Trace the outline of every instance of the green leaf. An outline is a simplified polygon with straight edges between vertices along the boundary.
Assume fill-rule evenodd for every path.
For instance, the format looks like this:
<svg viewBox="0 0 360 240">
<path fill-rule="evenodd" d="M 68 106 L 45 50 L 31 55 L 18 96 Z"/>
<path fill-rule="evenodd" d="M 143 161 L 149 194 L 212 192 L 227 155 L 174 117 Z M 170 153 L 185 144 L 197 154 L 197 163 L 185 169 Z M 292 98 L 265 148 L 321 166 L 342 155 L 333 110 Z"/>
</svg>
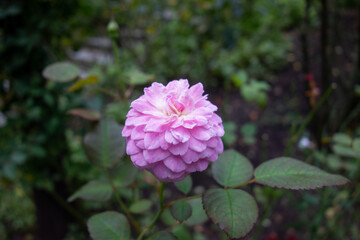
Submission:
<svg viewBox="0 0 360 240">
<path fill-rule="evenodd" d="M 298 160 L 286 157 L 280 157 L 266 162 L 257 167 L 254 174 L 256 179 L 256 182 L 262 184 L 272 187 L 290 189 L 296 190 L 303 189 L 314 189 L 323 187 L 328 186 L 338 186 L 343 185 L 349 182 L 347 178 L 337 175 L 330 174 L 320 169 Z"/>
<path fill-rule="evenodd" d="M 148 238 L 146 239 L 149 240 L 177 240 L 177 239 L 174 235 L 170 233 L 165 231 L 160 231 L 162 232 L 158 232 L 152 235 Z"/>
<path fill-rule="evenodd" d="M 208 219 L 208 218 L 202 206 L 202 203 L 200 198 L 195 198 L 197 199 L 193 199 L 186 201 L 191 205 L 192 209 L 192 213 L 191 217 L 187 219 L 184 223 L 189 226 L 201 224 L 207 221 Z"/>
<path fill-rule="evenodd" d="M 83 186 L 67 199 L 69 202 L 73 201 L 78 198 L 80 198 L 84 200 L 95 201 L 103 202 L 109 200 L 112 194 L 112 190 L 108 182 L 99 180 L 93 180 Z"/>
<path fill-rule="evenodd" d="M 257 130 L 257 128 L 255 124 L 251 123 L 247 123 L 242 126 L 240 132 L 241 130 L 241 134 L 245 137 L 252 137 L 256 134 Z"/>
<path fill-rule="evenodd" d="M 237 138 L 237 137 L 235 133 L 236 128 L 236 124 L 233 122 L 223 122 L 224 130 L 225 130 L 225 134 L 222 138 L 224 142 L 224 144 L 228 146 L 234 144 Z"/>
<path fill-rule="evenodd" d="M 114 183 L 117 187 L 127 187 L 133 183 L 136 180 L 137 176 L 138 170 L 129 159 L 124 159 L 124 160 L 114 167 L 110 169 L 110 173 L 113 179 Z"/>
<path fill-rule="evenodd" d="M 97 240 L 130 240 L 130 227 L 128 222 L 125 216 L 119 213 L 112 211 L 107 211 L 93 216 L 88 220 L 87 225 L 92 239 Z"/>
<path fill-rule="evenodd" d="M 147 83 L 148 82 L 153 80 L 154 78 L 154 76 L 149 74 L 144 73 L 137 69 L 133 69 L 126 73 L 127 77 L 127 80 L 128 84 L 137 85 L 142 85 Z"/>
<path fill-rule="evenodd" d="M 223 154 L 219 156 L 218 160 L 212 164 L 212 173 L 216 181 L 221 185 L 227 187 L 232 187 L 246 182 L 252 177 L 253 173 L 253 167 L 249 160 L 239 153 L 234 150 L 226 150 Z"/>
<path fill-rule="evenodd" d="M 352 141 L 351 137 L 346 134 L 342 133 L 336 133 L 333 137 L 333 139 L 332 137 L 333 142 L 347 146 L 350 146 Z"/>
<path fill-rule="evenodd" d="M 148 200 L 145 199 L 134 202 L 130 207 L 129 210 L 134 213 L 142 213 L 150 209 L 152 202 L 149 200 Z"/>
<path fill-rule="evenodd" d="M 186 178 L 181 181 L 175 183 L 176 188 L 180 191 L 184 193 L 186 195 L 191 191 L 192 185 L 192 180 L 191 176 L 187 176 Z"/>
<path fill-rule="evenodd" d="M 45 68 L 42 73 L 44 78 L 56 82 L 68 82 L 74 80 L 79 75 L 80 71 L 80 69 L 75 65 L 69 62 L 58 62 L 50 65 Z"/>
<path fill-rule="evenodd" d="M 246 238 L 254 227 L 257 221 L 259 213 L 257 205 L 253 197 L 244 191 L 237 189 L 210 189 L 204 193 L 202 200 L 204 208 L 211 221 L 218 225 L 230 238 Z"/>
<path fill-rule="evenodd" d="M 129 103 L 124 103 L 120 101 L 116 101 L 118 102 L 114 102 L 107 104 L 105 112 L 107 116 L 115 120 L 120 123 L 121 122 L 125 122 L 126 118 L 126 113 L 130 110 L 130 106 Z"/>
<path fill-rule="evenodd" d="M 73 109 L 68 111 L 67 114 L 74 115 L 72 116 L 77 116 L 89 121 L 99 121 L 101 117 L 101 113 L 99 111 L 87 109 L 82 109 L 78 108 L 80 109 Z"/>
<path fill-rule="evenodd" d="M 182 225 L 177 225 L 173 228 L 172 232 L 174 235 L 179 240 L 189 240 L 193 239 L 191 234 L 189 230 L 186 226 Z"/>
<path fill-rule="evenodd" d="M 359 154 L 353 150 L 350 146 L 346 146 L 339 144 L 335 144 L 333 147 L 333 151 L 337 154 L 341 156 L 353 158 L 357 157 Z"/>
<path fill-rule="evenodd" d="M 190 217 L 192 213 L 192 209 L 190 204 L 185 201 L 181 200 L 180 201 L 176 201 L 171 207 L 170 210 L 173 217 L 180 222 L 182 222 L 189 218 Z"/>
<path fill-rule="evenodd" d="M 356 138 L 356 140 L 355 138 L 352 144 L 353 148 L 353 150 L 359 154 L 360 156 L 360 138 Z"/>
<path fill-rule="evenodd" d="M 73 84 L 73 85 L 68 88 L 69 91 L 75 91 L 80 90 L 83 86 L 87 85 L 91 85 L 96 83 L 99 82 L 99 78 L 98 77 L 94 75 L 91 75 L 85 78 L 81 79 L 80 79 Z"/>
<path fill-rule="evenodd" d="M 126 145 L 125 140 L 122 136 L 122 127 L 114 121 L 110 119 L 102 119 L 96 126 L 94 130 L 86 134 L 84 138 L 84 149 L 87 156 L 92 163 L 96 165 L 101 167 L 105 167 L 109 168 L 117 164 L 121 159 L 125 152 Z"/>
</svg>

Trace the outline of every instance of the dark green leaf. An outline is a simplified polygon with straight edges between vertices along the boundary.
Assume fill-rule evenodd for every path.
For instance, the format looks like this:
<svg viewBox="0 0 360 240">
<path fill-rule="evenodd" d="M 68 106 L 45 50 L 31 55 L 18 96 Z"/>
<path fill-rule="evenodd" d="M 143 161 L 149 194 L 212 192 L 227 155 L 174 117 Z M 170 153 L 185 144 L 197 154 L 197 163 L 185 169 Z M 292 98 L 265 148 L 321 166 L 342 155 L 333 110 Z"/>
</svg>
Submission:
<svg viewBox="0 0 360 240">
<path fill-rule="evenodd" d="M 74 199 L 80 198 L 84 200 L 95 201 L 105 201 L 109 200 L 112 194 L 112 190 L 108 182 L 99 180 L 93 180 L 82 187 L 73 194 L 68 199 L 69 202 L 76 200 Z"/>
<path fill-rule="evenodd" d="M 191 176 L 187 176 L 186 178 L 181 181 L 175 183 L 176 188 L 180 191 L 184 193 L 186 196 L 189 193 L 192 187 L 192 180 Z"/>
<path fill-rule="evenodd" d="M 160 231 L 162 232 L 158 232 L 150 236 L 147 240 L 177 240 L 177 239 L 174 235 L 170 233 L 165 231 Z"/>
<path fill-rule="evenodd" d="M 202 206 L 202 203 L 200 198 L 195 198 L 197 199 L 193 199 L 186 201 L 191 205 L 192 209 L 192 213 L 191 217 L 187 219 L 184 223 L 187 225 L 191 225 L 189 226 L 201 224 L 207 221 L 208 219 L 208 218 Z"/>
<path fill-rule="evenodd" d="M 45 68 L 42 73 L 44 77 L 45 78 L 52 81 L 59 82 L 68 82 L 73 80 L 79 75 L 80 71 L 80 69 L 75 65 L 69 62 L 58 62 L 50 65 Z"/>
<path fill-rule="evenodd" d="M 142 213 L 150 209 L 150 208 L 152 204 L 153 203 L 149 200 L 144 199 L 133 203 L 130 207 L 129 210 L 134 213 Z"/>
<path fill-rule="evenodd" d="M 111 169 L 110 168 L 110 173 L 113 179 L 114 183 L 117 187 L 126 187 L 130 185 L 136 180 L 138 172 L 138 170 L 129 159 L 125 159 L 122 161 L 117 165 Z"/>
<path fill-rule="evenodd" d="M 348 179 L 338 175 L 329 174 L 324 171 L 317 168 L 301 161 L 286 157 L 281 157 L 265 162 L 255 169 L 255 174 L 256 182 L 272 187 L 291 189 L 297 190 L 302 189 L 314 189 L 323 187 L 328 186 L 338 186 L 343 185 L 349 182 Z"/>
<path fill-rule="evenodd" d="M 230 238 L 246 238 L 248 235 L 254 227 L 257 221 L 259 213 L 257 205 L 254 199 L 250 194 L 238 189 L 210 189 L 204 193 L 202 200 L 204 208 L 211 221 L 218 225 Z"/>
<path fill-rule="evenodd" d="M 228 187 L 232 187 L 246 182 L 252 177 L 253 173 L 253 167 L 251 163 L 245 157 L 234 150 L 226 150 L 223 154 L 219 156 L 218 160 L 212 164 L 212 173 L 216 181 L 221 185 Z"/>
<path fill-rule="evenodd" d="M 87 223 L 88 229 L 93 240 L 98 240 L 130 240 L 130 227 L 128 222 L 125 216 L 119 213 L 112 211 L 107 211 L 93 216 L 89 219 Z"/>
<path fill-rule="evenodd" d="M 190 204 L 185 201 L 181 200 L 182 201 L 177 201 L 171 206 L 170 210 L 173 217 L 177 220 L 181 222 L 185 221 L 187 219 L 191 216 L 192 212 L 192 208 Z"/>
<path fill-rule="evenodd" d="M 96 126 L 94 130 L 86 134 L 84 138 L 84 149 L 87 156 L 91 162 L 98 166 L 103 167 L 111 167 L 117 164 L 121 159 L 125 152 L 126 145 L 125 140 L 122 136 L 122 127 L 114 121 L 110 119 L 102 119 Z"/>
</svg>

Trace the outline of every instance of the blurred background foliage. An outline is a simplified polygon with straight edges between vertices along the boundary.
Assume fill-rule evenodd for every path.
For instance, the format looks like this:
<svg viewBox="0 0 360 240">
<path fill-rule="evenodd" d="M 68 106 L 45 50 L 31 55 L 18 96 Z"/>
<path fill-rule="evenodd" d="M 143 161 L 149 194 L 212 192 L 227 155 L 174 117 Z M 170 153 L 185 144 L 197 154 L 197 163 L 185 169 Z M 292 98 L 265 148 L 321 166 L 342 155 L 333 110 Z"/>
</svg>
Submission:
<svg viewBox="0 0 360 240">
<path fill-rule="evenodd" d="M 246 1 L 230 0 L 168 1 L 110 0 L 5 0 L 0 2 L 0 225 L 0 239 L 89 239 L 83 221 L 94 211 L 113 206 L 113 199 L 105 206 L 101 203 L 67 203 L 68 197 L 85 183 L 102 177 L 102 171 L 91 166 L 83 149 L 82 136 L 95 124 L 67 115 L 68 110 L 80 107 L 96 110 L 120 123 L 124 122 L 129 105 L 122 102 L 119 95 L 120 81 L 125 79 L 133 98 L 141 94 L 143 87 L 154 81 L 165 83 L 171 79 L 188 78 L 193 83 L 201 81 L 219 108 L 225 123 L 226 134 L 223 139 L 226 146 L 239 149 L 256 163 L 284 151 L 289 144 L 288 153 L 297 154 L 309 162 L 335 173 L 345 174 L 354 183 L 343 190 L 326 189 L 317 194 L 309 193 L 291 196 L 286 191 L 255 188 L 253 190 L 265 213 L 260 225 L 263 229 L 256 229 L 254 239 L 359 239 L 359 178 L 359 85 L 359 33 L 355 32 L 359 15 L 359 0 L 315 1 L 260 0 Z M 76 87 L 70 83 L 58 83 L 44 80 L 41 73 L 48 64 L 68 59 L 79 66 L 81 79 L 88 79 Z M 194 239 L 208 239 L 214 229 L 204 230 L 202 211 L 184 227 L 177 226 L 172 232 L 180 239 L 187 239 L 191 231 Z M 331 83 L 337 83 L 338 88 L 317 108 L 309 103 L 311 96 L 319 103 L 327 88 L 321 69 L 322 44 L 326 46 L 327 69 Z M 155 199 L 155 194 L 149 194 L 148 185 L 142 185 L 137 188 L 121 188 L 122 197 L 128 200 Z M 120 65 L 114 62 L 112 47 L 106 28 L 110 18 L 119 23 L 119 33 L 115 43 L 119 48 Z M 321 37 L 324 11 L 328 13 L 328 39 L 325 43 Z M 194 194 L 203 191 L 206 180 L 196 174 Z M 175 220 L 164 214 L 163 225 L 172 226 Z M 307 84 L 304 78 L 310 74 L 314 79 L 315 85 Z M 88 86 L 89 76 L 95 76 L 94 87 Z M 278 218 L 294 220 L 286 225 Z M 285 194 L 291 201 L 279 200 Z M 272 142 L 279 145 L 272 153 Z M 311 57 L 304 61 L 304 51 Z M 298 213 L 287 217 L 286 211 Z M 143 176 L 151 184 L 150 176 Z M 301 34 L 308 36 L 305 43 Z M 273 138 L 269 140 L 271 134 L 278 136 Z M 272 215 L 270 209 L 276 209 Z"/>
</svg>

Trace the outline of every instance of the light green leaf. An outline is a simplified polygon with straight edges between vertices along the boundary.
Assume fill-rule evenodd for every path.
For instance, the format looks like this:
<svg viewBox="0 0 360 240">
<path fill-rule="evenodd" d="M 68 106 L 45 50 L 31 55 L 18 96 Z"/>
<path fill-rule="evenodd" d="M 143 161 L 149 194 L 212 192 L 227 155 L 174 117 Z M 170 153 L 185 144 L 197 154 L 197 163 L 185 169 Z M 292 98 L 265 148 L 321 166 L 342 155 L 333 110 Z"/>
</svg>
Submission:
<svg viewBox="0 0 360 240">
<path fill-rule="evenodd" d="M 69 62 L 58 62 L 50 65 L 45 68 L 42 73 L 43 77 L 49 80 L 56 82 L 68 82 L 74 80 L 79 74 L 80 73 L 80 69 L 75 65 Z"/>
<path fill-rule="evenodd" d="M 346 134 L 342 133 L 336 133 L 332 138 L 333 142 L 347 146 L 350 146 L 352 141 L 351 137 Z"/>
<path fill-rule="evenodd" d="M 117 164 L 121 159 L 125 152 L 126 145 L 125 140 L 122 136 L 122 127 L 114 121 L 110 119 L 102 119 L 96 126 L 94 130 L 86 134 L 84 138 L 84 149 L 86 154 L 90 161 L 96 165 L 101 167 L 105 167 L 109 168 Z"/>
<path fill-rule="evenodd" d="M 345 146 L 340 144 L 335 144 L 333 147 L 333 151 L 337 154 L 341 156 L 346 157 L 354 158 L 360 155 L 349 146 Z"/>
<path fill-rule="evenodd" d="M 180 222 L 182 222 L 189 218 L 190 217 L 192 213 L 192 209 L 190 204 L 185 201 L 181 200 L 180 201 L 176 201 L 171 207 L 170 210 L 173 217 Z"/>
<path fill-rule="evenodd" d="M 93 240 L 98 240 L 130 240 L 130 227 L 128 222 L 125 216 L 119 213 L 112 211 L 107 211 L 93 216 L 89 219 L 87 223 L 88 229 Z"/>
<path fill-rule="evenodd" d="M 180 191 L 182 192 L 186 195 L 191 191 L 192 185 L 192 180 L 191 176 L 187 176 L 186 178 L 180 181 L 175 183 L 176 188 Z"/>
<path fill-rule="evenodd" d="M 99 111 L 87 109 L 83 109 L 79 108 L 80 109 L 73 109 L 68 111 L 67 114 L 74 115 L 72 116 L 77 116 L 89 121 L 99 121 L 101 117 L 101 113 Z"/>
<path fill-rule="evenodd" d="M 130 207 L 129 210 L 134 213 L 142 213 L 148 210 L 149 210 L 152 205 L 152 202 L 149 200 L 148 200 L 145 199 L 134 202 Z"/>
<path fill-rule="evenodd" d="M 235 133 L 236 128 L 236 124 L 233 122 L 223 122 L 224 130 L 225 130 L 225 134 L 222 139 L 224 142 L 224 144 L 228 146 L 234 144 L 237 138 L 237 137 Z"/>
<path fill-rule="evenodd" d="M 254 199 L 250 194 L 238 189 L 210 189 L 204 193 L 202 200 L 204 208 L 210 220 L 216 224 L 231 238 L 246 238 L 254 227 L 257 221 L 259 213 L 257 205 Z"/>
<path fill-rule="evenodd" d="M 356 138 L 356 140 L 355 138 L 352 144 L 354 151 L 358 153 L 360 156 L 360 138 Z"/>
<path fill-rule="evenodd" d="M 252 177 L 253 173 L 253 167 L 249 160 L 239 153 L 234 150 L 226 150 L 223 154 L 219 156 L 218 160 L 212 164 L 212 173 L 216 181 L 221 185 L 227 187 L 232 187 L 246 182 Z"/>
<path fill-rule="evenodd" d="M 150 236 L 147 240 L 177 240 L 177 239 L 174 235 L 170 233 L 165 231 L 160 231 L 162 232 L 158 232 Z"/>
<path fill-rule="evenodd" d="M 177 225 L 173 228 L 172 232 L 177 239 L 180 240 L 190 240 L 192 239 L 192 235 L 187 227 L 183 225 Z"/>
<path fill-rule="evenodd" d="M 303 189 L 314 189 L 323 187 L 328 186 L 338 186 L 343 185 L 349 182 L 347 179 L 339 175 L 330 174 L 320 169 L 298 160 L 286 157 L 280 157 L 266 162 L 257 167 L 254 174 L 256 179 L 256 182 L 262 184 L 272 187 L 290 189 L 296 190 Z"/>
<path fill-rule="evenodd" d="M 108 182 L 99 180 L 94 180 L 90 182 L 83 186 L 67 199 L 69 202 L 73 201 L 78 198 L 80 198 L 84 200 L 95 201 L 103 202 L 109 200 L 112 194 L 112 190 Z"/>
</svg>

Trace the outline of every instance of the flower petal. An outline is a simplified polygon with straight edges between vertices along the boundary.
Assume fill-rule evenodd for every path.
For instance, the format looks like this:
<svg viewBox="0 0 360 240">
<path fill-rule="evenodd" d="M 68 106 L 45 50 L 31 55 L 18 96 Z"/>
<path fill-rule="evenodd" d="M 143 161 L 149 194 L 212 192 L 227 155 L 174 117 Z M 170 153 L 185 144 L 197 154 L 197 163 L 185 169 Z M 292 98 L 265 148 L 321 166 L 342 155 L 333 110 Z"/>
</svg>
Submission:
<svg viewBox="0 0 360 240">
<path fill-rule="evenodd" d="M 164 162 L 165 166 L 171 170 L 171 171 L 176 172 L 176 173 L 181 172 L 185 170 L 187 165 L 184 163 L 180 157 L 172 156 L 172 155 L 165 159 Z"/>
</svg>

